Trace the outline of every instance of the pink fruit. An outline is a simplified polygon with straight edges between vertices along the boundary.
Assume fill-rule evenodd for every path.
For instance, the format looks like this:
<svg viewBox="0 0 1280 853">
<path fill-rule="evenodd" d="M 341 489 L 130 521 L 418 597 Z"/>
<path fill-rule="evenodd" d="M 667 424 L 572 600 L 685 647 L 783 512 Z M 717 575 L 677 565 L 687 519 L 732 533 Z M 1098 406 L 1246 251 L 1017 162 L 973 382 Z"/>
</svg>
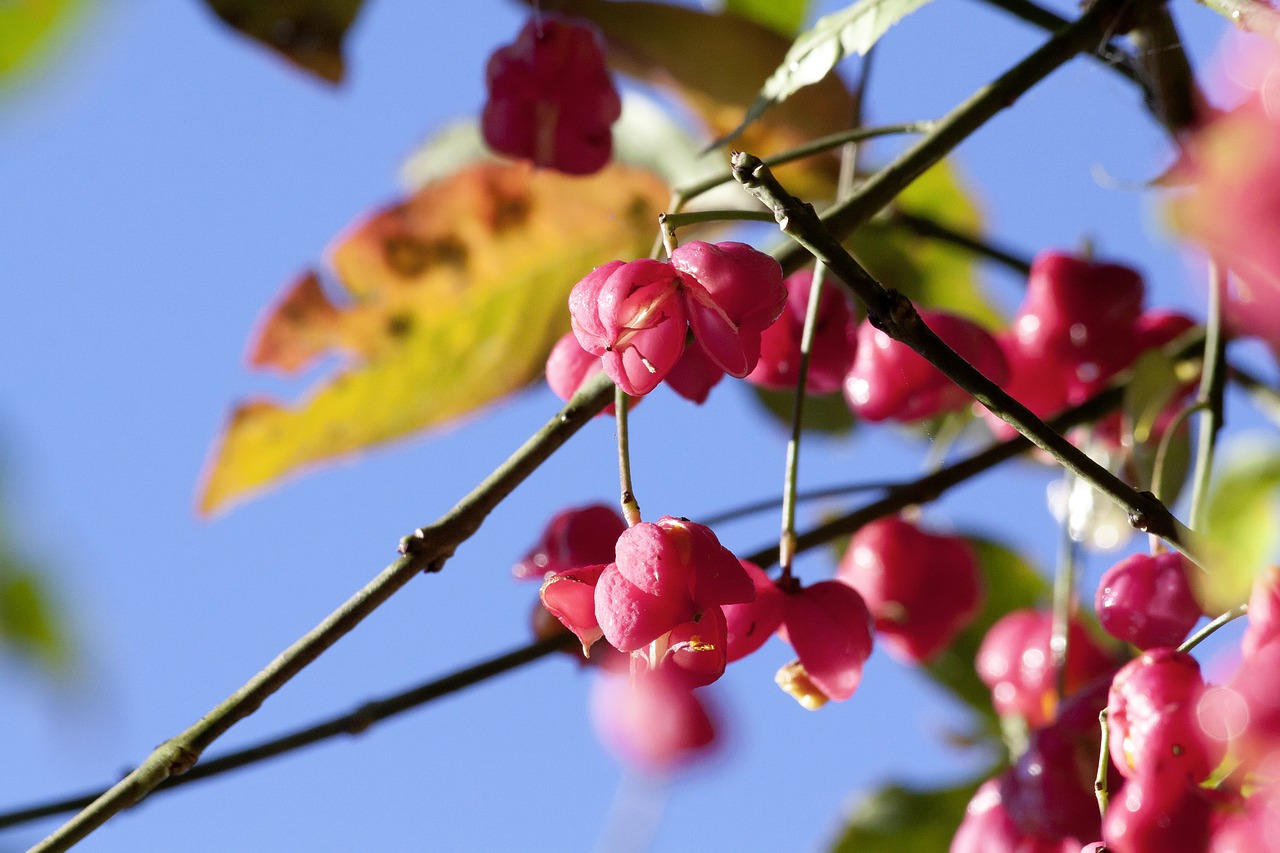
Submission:
<svg viewBox="0 0 1280 853">
<path fill-rule="evenodd" d="M 755 600 L 747 603 L 723 605 L 727 626 L 727 655 L 730 662 L 740 659 L 758 650 L 780 626 L 783 618 L 786 596 L 773 580 L 755 564 L 745 561 L 740 561 L 743 568 L 752 579 L 756 592 Z"/>
<path fill-rule="evenodd" d="M 513 574 L 520 579 L 544 578 L 546 574 L 591 565 L 606 564 L 613 561 L 616 541 L 626 528 L 626 523 L 615 509 L 603 504 L 592 504 L 563 510 L 551 519 L 540 538 L 530 550 L 513 568 Z"/>
<path fill-rule="evenodd" d="M 711 360 L 727 374 L 739 378 L 746 376 L 759 361 L 762 332 L 776 320 L 785 307 L 788 296 L 779 264 L 770 256 L 742 243 L 732 242 L 710 243 L 694 241 L 682 245 L 671 253 L 671 265 L 683 275 L 686 308 L 692 332 Z"/>
<path fill-rule="evenodd" d="M 975 661 L 978 675 L 991 690 L 994 708 L 1002 716 L 1016 714 L 1023 717 L 1030 728 L 1038 728 L 1052 720 L 1056 712 L 1055 672 L 1050 649 L 1052 618 L 1048 612 L 1025 609 L 1008 613 L 994 624 L 983 639 Z M 1068 696 L 1097 677 L 1110 672 L 1115 665 L 1111 655 L 1099 646 L 1077 621 L 1072 620 L 1068 634 L 1069 653 L 1067 658 L 1066 691 Z"/>
<path fill-rule="evenodd" d="M 1211 812 L 1211 804 L 1208 798 L 1194 786 L 1186 785 L 1167 787 L 1153 785 L 1150 779 L 1140 778 L 1127 781 L 1119 791 L 1112 794 L 1109 807 L 1103 822 L 1103 838 L 1110 853 L 1203 853 L 1208 843 Z"/>
<path fill-rule="evenodd" d="M 971 404 L 970 396 L 926 360 L 905 344 L 897 342 L 871 324 L 870 320 L 864 320 L 857 330 L 857 348 L 853 365 L 844 381 L 845 396 L 855 414 L 868 421 L 893 420 L 907 422 L 921 420 L 943 413 L 962 409 Z M 971 364 L 1000 385 L 1008 380 L 1009 366 L 995 339 L 979 325 L 965 318 L 939 311 L 921 311 L 921 316 L 928 327 Z"/>
<path fill-rule="evenodd" d="M 621 101 L 606 67 L 599 32 L 590 22 L 544 14 L 529 19 L 513 44 L 497 49 L 489 59 L 486 75 L 488 98 L 482 111 L 481 128 L 486 144 L 496 152 L 573 175 L 590 175 L 607 165 L 612 153 L 611 126 L 621 115 Z"/>
<path fill-rule="evenodd" d="M 722 380 L 726 372 L 712 361 L 699 342 L 695 339 L 688 342 L 681 357 L 666 378 L 668 386 L 678 394 L 696 404 L 703 404 L 713 387 Z"/>
<path fill-rule="evenodd" d="M 676 364 L 684 348 L 687 327 L 684 301 L 680 298 L 681 276 L 669 265 L 648 258 L 629 262 L 614 261 L 597 268 L 576 284 L 570 294 L 569 305 L 573 331 L 583 349 L 590 354 L 600 356 L 604 370 L 623 391 L 632 396 L 642 396 L 657 387 Z"/>
<path fill-rule="evenodd" d="M 598 683 L 592 698 L 592 719 L 602 740 L 619 758 L 648 772 L 663 772 L 675 769 L 704 754 L 716 739 L 716 723 L 697 692 L 662 670 L 631 677 L 607 676 Z"/>
<path fill-rule="evenodd" d="M 1226 745 L 1208 737 L 1200 724 L 1199 707 L 1205 689 L 1198 662 L 1188 654 L 1169 648 L 1157 648 L 1149 651 L 1125 665 L 1116 675 L 1112 683 L 1108 699 L 1111 758 L 1123 777 L 1144 780 L 1144 791 L 1149 793 L 1180 789 L 1203 781 L 1220 762 Z"/>
<path fill-rule="evenodd" d="M 798 661 L 783 668 L 777 679 L 779 685 L 810 710 L 819 707 L 828 700 L 843 701 L 851 697 L 861 682 L 863 667 L 872 650 L 871 617 L 860 595 L 850 587 L 838 581 L 822 581 L 787 594 L 784 604 L 783 622 L 777 634 L 796 651 Z"/>
<path fill-rule="evenodd" d="M 1078 839 L 1053 839 L 1030 835 L 1020 828 L 1010 816 L 1001 797 L 1001 777 L 987 780 L 980 786 L 968 805 L 963 819 L 953 838 L 949 849 L 950 853 L 1076 853 L 1080 846 Z"/>
<path fill-rule="evenodd" d="M 1187 576 L 1187 563 L 1178 552 L 1167 552 L 1154 556 L 1136 554 L 1122 560 L 1104 573 L 1099 583 L 1095 603 L 1100 623 L 1111 635 L 1144 649 L 1162 646 L 1175 646 L 1182 642 L 1201 615 Z"/>
<path fill-rule="evenodd" d="M 1280 639 L 1280 568 L 1270 567 L 1258 573 L 1254 579 L 1248 605 L 1248 624 L 1241 642 L 1241 650 L 1244 656 L 1249 657 L 1266 645 Z"/>
<path fill-rule="evenodd" d="M 893 656 L 910 663 L 925 663 L 937 654 L 976 616 L 982 599 L 982 581 L 974 553 L 963 538 L 929 534 L 899 516 L 880 519 L 863 527 L 853 537 L 837 571 L 837 577 L 859 591 L 873 615 L 877 632 Z"/>
<path fill-rule="evenodd" d="M 764 331 L 761 338 L 760 360 L 746 379 L 756 385 L 775 390 L 794 389 L 797 383 L 801 351 L 801 341 L 813 275 L 810 270 L 790 276 L 784 282 L 789 293 L 785 309 L 776 322 Z M 854 352 L 853 323 L 847 300 L 840 286 L 828 276 L 819 306 L 812 343 L 806 385 L 809 393 L 820 395 L 840 390 L 844 377 L 852 366 Z"/>
</svg>

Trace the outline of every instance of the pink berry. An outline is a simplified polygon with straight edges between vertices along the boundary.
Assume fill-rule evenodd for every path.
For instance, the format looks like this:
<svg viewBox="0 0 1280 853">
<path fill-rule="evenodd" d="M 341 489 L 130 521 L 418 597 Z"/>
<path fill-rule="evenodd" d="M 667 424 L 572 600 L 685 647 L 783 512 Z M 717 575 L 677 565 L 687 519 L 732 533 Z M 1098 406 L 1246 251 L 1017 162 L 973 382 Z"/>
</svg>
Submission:
<svg viewBox="0 0 1280 853">
<path fill-rule="evenodd" d="M 747 603 L 723 605 L 727 626 L 727 655 L 730 662 L 740 659 L 758 650 L 780 626 L 784 615 L 785 595 L 773 580 L 755 564 L 745 561 L 740 561 L 743 568 L 752 579 L 756 592 L 755 600 Z"/>
<path fill-rule="evenodd" d="M 1001 776 L 982 783 L 968 804 L 964 817 L 951 842 L 950 853 L 1076 853 L 1080 845 L 1079 840 L 1038 837 L 1024 832 L 1009 815 L 1001 796 Z"/>
<path fill-rule="evenodd" d="M 1201 615 L 1187 576 L 1187 563 L 1179 553 L 1170 551 L 1157 555 L 1136 554 L 1122 560 L 1104 573 L 1099 583 L 1095 603 L 1100 623 L 1111 635 L 1144 649 L 1163 646 L 1175 646 L 1182 642 Z"/>
<path fill-rule="evenodd" d="M 649 772 L 663 772 L 675 769 L 704 754 L 716 739 L 716 723 L 701 699 L 688 685 L 660 670 L 629 678 L 622 676 L 608 676 L 598 683 L 592 698 L 592 717 L 596 728 L 607 747 L 623 760 Z"/>
<path fill-rule="evenodd" d="M 614 261 L 595 269 L 575 285 L 569 297 L 570 314 L 574 333 L 585 352 L 600 356 L 604 370 L 623 391 L 632 396 L 642 396 L 657 387 L 676 364 L 684 348 L 687 325 L 684 303 L 680 297 L 681 275 L 669 265 L 648 258 L 629 262 Z"/>
<path fill-rule="evenodd" d="M 554 516 L 545 529 L 541 537 L 530 550 L 513 568 L 513 574 L 520 579 L 544 578 L 546 574 L 591 565 L 607 564 L 613 560 L 616 540 L 626 528 L 626 523 L 615 509 L 603 504 L 593 504 L 565 510 Z"/>
<path fill-rule="evenodd" d="M 486 76 L 488 98 L 483 109 L 481 127 L 486 143 L 496 152 L 573 175 L 589 175 L 605 167 L 612 155 L 611 126 L 621 115 L 621 101 L 606 67 L 599 31 L 589 22 L 543 14 L 528 20 L 513 44 L 497 49 L 489 60 Z"/>
<path fill-rule="evenodd" d="M 1264 646 L 1280 638 L 1280 568 L 1270 567 L 1258 573 L 1254 579 L 1248 605 L 1248 624 L 1241 642 L 1241 652 L 1246 657 L 1250 657 Z"/>
<path fill-rule="evenodd" d="M 870 320 L 864 320 L 857 330 L 857 348 L 853 365 L 844 382 L 845 396 L 855 414 L 867 421 L 892 420 L 910 422 L 965 408 L 972 402 L 970 396 L 910 347 L 894 340 L 871 324 Z M 1002 384 L 1008 380 L 1009 365 L 994 338 L 980 326 L 966 318 L 938 311 L 921 311 L 921 316 L 928 327 L 953 349 L 995 382 Z"/>
<path fill-rule="evenodd" d="M 584 656 L 589 655 L 592 645 L 604 635 L 596 616 L 596 589 L 605 566 L 594 565 L 558 571 L 547 576 L 540 591 L 540 598 L 544 609 L 560 621 L 563 626 L 575 634 L 581 642 Z"/>
<path fill-rule="evenodd" d="M 750 373 L 760 359 L 761 333 L 776 320 L 786 306 L 788 291 L 784 284 L 781 269 L 776 260 L 746 244 L 734 242 L 709 243 L 694 241 L 682 245 L 671 253 L 671 265 L 683 274 L 687 315 L 694 335 L 712 361 L 729 375 L 740 378 Z"/>
<path fill-rule="evenodd" d="M 828 700 L 843 701 L 851 697 L 860 684 L 864 665 L 871 653 L 873 644 L 870 614 L 860 595 L 850 587 L 838 581 L 821 581 L 788 594 L 785 599 L 783 622 L 777 634 L 796 651 L 799 666 L 784 667 L 778 683 L 806 707 L 813 709 Z"/>
<path fill-rule="evenodd" d="M 991 689 L 994 707 L 1001 716 L 1014 714 L 1022 716 L 1030 728 L 1038 728 L 1053 719 L 1056 711 L 1056 679 L 1050 648 L 1052 617 L 1048 612 L 1025 609 L 1006 614 L 989 629 L 978 651 L 975 663 L 979 677 Z M 1100 647 L 1075 619 L 1069 625 L 1066 688 L 1069 695 L 1094 679 L 1113 670 L 1115 664 L 1110 654 Z"/>
<path fill-rule="evenodd" d="M 703 404 L 713 387 L 718 384 L 725 374 L 724 370 L 714 363 L 699 342 L 695 339 L 688 342 L 679 360 L 666 378 L 667 385 L 679 395 L 696 404 Z"/>
<path fill-rule="evenodd" d="M 1122 775 L 1130 779 L 1143 779 L 1146 791 L 1177 789 L 1203 781 L 1221 761 L 1226 745 L 1208 737 L 1200 724 L 1199 707 L 1205 689 L 1198 662 L 1188 654 L 1169 648 L 1158 648 L 1146 652 L 1121 668 L 1112 682 L 1108 702 L 1111 758 Z"/>
<path fill-rule="evenodd" d="M 837 571 L 837 577 L 860 592 L 874 617 L 876 630 L 893 656 L 910 663 L 925 663 L 939 653 L 977 614 L 982 599 L 982 582 L 975 554 L 963 538 L 929 534 L 900 517 L 888 517 L 867 524 L 854 535 Z"/>
<path fill-rule="evenodd" d="M 1113 792 L 1103 824 L 1103 837 L 1109 853 L 1203 853 L 1207 846 L 1212 808 L 1210 799 L 1192 785 L 1157 786 L 1148 778 L 1129 779 L 1117 792 Z"/>
<path fill-rule="evenodd" d="M 748 381 L 761 387 L 778 390 L 794 389 L 797 383 L 801 351 L 801 340 L 813 275 L 810 270 L 789 276 L 784 282 L 789 293 L 785 309 L 777 321 L 763 332 L 761 339 L 761 357 L 754 370 L 746 377 Z M 819 306 L 813 337 L 806 385 L 809 393 L 819 395 L 832 393 L 840 390 L 844 377 L 852 365 L 854 352 L 853 321 L 847 300 L 839 284 L 828 276 Z"/>
</svg>

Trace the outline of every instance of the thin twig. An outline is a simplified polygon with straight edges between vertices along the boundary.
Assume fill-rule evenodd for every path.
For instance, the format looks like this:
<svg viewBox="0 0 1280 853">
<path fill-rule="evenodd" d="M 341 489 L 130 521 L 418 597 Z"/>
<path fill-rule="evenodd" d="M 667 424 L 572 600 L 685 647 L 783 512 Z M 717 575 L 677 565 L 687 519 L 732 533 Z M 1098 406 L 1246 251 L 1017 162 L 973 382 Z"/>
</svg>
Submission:
<svg viewBox="0 0 1280 853">
<path fill-rule="evenodd" d="M 1177 651 L 1187 653 L 1222 627 L 1232 621 L 1248 614 L 1248 604 L 1245 603 L 1225 612 L 1207 624 L 1178 646 Z"/>
<path fill-rule="evenodd" d="M 567 633 L 535 642 L 407 690 L 365 703 L 349 713 L 319 721 L 298 730 L 202 762 L 185 775 L 171 777 L 156 788 L 157 792 L 166 791 L 250 765 L 343 735 L 360 735 L 374 725 L 440 698 L 545 657 L 557 651 L 574 649 L 578 644 L 572 634 Z M 40 819 L 84 808 L 105 793 L 105 788 L 0 814 L 0 830 Z"/>
</svg>

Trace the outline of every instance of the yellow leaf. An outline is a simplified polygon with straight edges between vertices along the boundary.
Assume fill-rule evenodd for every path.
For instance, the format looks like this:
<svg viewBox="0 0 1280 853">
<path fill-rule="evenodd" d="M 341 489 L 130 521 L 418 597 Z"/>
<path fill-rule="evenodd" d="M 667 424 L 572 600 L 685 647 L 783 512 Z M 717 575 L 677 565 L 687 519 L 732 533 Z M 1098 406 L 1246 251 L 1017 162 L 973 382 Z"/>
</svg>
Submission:
<svg viewBox="0 0 1280 853">
<path fill-rule="evenodd" d="M 237 406 L 207 469 L 197 504 L 204 514 L 299 469 L 444 423 L 524 386 L 540 376 L 550 347 L 568 330 L 567 292 L 592 268 L 613 259 L 638 257 L 648 251 L 669 190 L 650 172 L 616 164 L 590 178 L 572 178 L 519 164 L 480 163 L 427 185 L 411 197 L 358 223 L 333 249 L 332 264 L 350 299 L 346 305 L 333 304 L 310 272 L 293 283 L 262 323 L 249 355 L 253 365 L 293 372 L 333 349 L 347 356 L 347 363 L 293 406 L 258 398 Z"/>
</svg>

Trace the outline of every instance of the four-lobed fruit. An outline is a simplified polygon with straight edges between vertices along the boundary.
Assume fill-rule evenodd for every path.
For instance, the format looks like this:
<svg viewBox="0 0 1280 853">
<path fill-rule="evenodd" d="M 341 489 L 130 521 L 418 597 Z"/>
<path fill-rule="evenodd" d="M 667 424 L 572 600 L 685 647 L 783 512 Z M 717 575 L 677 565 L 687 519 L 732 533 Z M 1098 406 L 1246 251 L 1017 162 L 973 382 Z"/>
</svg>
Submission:
<svg viewBox="0 0 1280 853">
<path fill-rule="evenodd" d="M 839 391 L 853 361 L 854 353 L 854 325 L 847 298 L 839 284 L 828 276 L 821 295 L 813 331 L 806 385 L 808 393 L 820 395 Z M 774 390 L 788 390 L 796 387 L 801 357 L 801 341 L 813 278 L 812 270 L 792 275 L 784 281 L 788 291 L 786 307 L 776 322 L 765 330 L 761 338 L 760 359 L 753 371 L 745 378 L 754 385 Z"/>
<path fill-rule="evenodd" d="M 855 533 L 837 571 L 837 577 L 859 591 L 874 617 L 876 632 L 892 655 L 906 662 L 917 664 L 931 661 L 977 614 L 982 598 L 982 581 L 974 551 L 963 538 L 930 534 L 898 515 L 873 521 Z"/>
</svg>

